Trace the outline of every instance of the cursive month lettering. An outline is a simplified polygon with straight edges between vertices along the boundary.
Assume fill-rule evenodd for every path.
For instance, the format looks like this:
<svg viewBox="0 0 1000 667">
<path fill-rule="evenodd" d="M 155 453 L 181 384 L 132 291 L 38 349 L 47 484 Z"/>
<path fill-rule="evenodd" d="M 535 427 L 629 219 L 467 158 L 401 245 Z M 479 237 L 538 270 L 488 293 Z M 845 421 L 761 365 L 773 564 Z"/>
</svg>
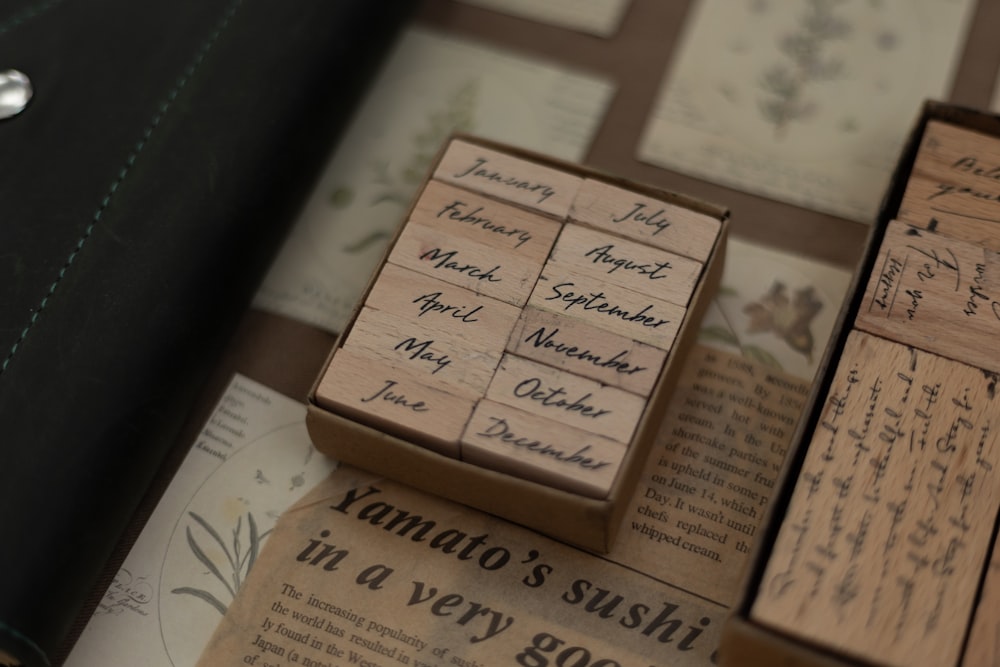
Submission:
<svg viewBox="0 0 1000 667">
<path fill-rule="evenodd" d="M 418 258 L 425 261 L 438 262 L 433 266 L 439 269 L 443 268 L 459 272 L 469 277 L 490 282 L 501 282 L 502 279 L 493 274 L 501 268 L 499 264 L 487 270 L 472 264 L 463 264 L 454 260 L 458 250 L 444 251 L 440 248 L 434 248 L 421 254 Z"/>
<path fill-rule="evenodd" d="M 597 460 L 588 455 L 591 445 L 585 445 L 571 453 L 565 450 L 539 440 L 517 435 L 510 427 L 509 423 L 505 419 L 498 417 L 487 417 L 492 423 L 484 430 L 477 432 L 479 436 L 500 441 L 552 459 L 560 463 L 573 464 L 585 470 L 597 470 L 612 464 L 608 461 Z"/>
<path fill-rule="evenodd" d="M 402 352 L 409 355 L 410 360 L 428 361 L 436 365 L 431 374 L 435 374 L 450 364 L 451 360 L 446 353 L 436 355 L 428 348 L 435 343 L 433 339 L 418 342 L 415 337 L 408 337 L 393 347 L 394 350 L 402 350 Z"/>
<path fill-rule="evenodd" d="M 365 398 L 360 399 L 362 403 L 368 403 L 373 401 L 380 400 L 402 407 L 407 408 L 415 412 L 426 412 L 431 409 L 421 400 L 413 401 L 401 393 L 397 393 L 391 390 L 399 383 L 393 380 L 387 380 L 382 387 L 373 394 Z"/>
<path fill-rule="evenodd" d="M 493 233 L 512 238 L 516 243 L 514 247 L 519 248 L 526 242 L 532 239 L 532 234 L 528 231 L 495 222 L 489 217 L 478 215 L 485 208 L 480 206 L 471 211 L 465 211 L 462 207 L 468 206 L 465 202 L 455 200 L 445 206 L 435 215 L 439 218 L 446 217 L 451 220 L 462 223 Z"/>
<path fill-rule="evenodd" d="M 651 213 L 647 209 L 647 205 L 636 201 L 635 207 L 625 214 L 618 218 L 612 218 L 612 222 L 619 223 L 633 221 L 643 225 L 657 228 L 651 233 L 654 236 L 666 229 L 671 223 L 666 219 L 665 212 L 665 208 L 661 208 Z"/>
<path fill-rule="evenodd" d="M 609 368 L 621 374 L 630 375 L 647 370 L 647 367 L 631 365 L 626 359 L 628 355 L 628 350 L 622 350 L 606 359 L 586 348 L 582 348 L 562 342 L 555 338 L 560 332 L 559 327 L 548 330 L 543 325 L 524 337 L 523 341 L 531 344 L 536 348 L 547 349 L 571 359 L 577 359 L 591 364 L 599 368 Z"/>
<path fill-rule="evenodd" d="M 442 292 L 432 292 L 418 297 L 410 303 L 419 304 L 420 312 L 417 317 L 421 317 L 429 313 L 434 314 L 448 315 L 465 323 L 474 323 L 480 321 L 475 315 L 482 309 L 482 305 L 478 305 L 468 310 L 466 306 L 456 306 L 448 304 L 440 300 L 442 296 Z"/>
<path fill-rule="evenodd" d="M 604 267 L 610 265 L 606 272 L 610 274 L 620 269 L 635 272 L 641 276 L 645 276 L 652 280 L 662 279 L 668 277 L 661 272 L 667 271 L 673 267 L 669 262 L 639 263 L 627 257 L 616 257 L 610 252 L 615 248 L 614 244 L 609 244 L 592 249 L 583 255 L 590 258 L 593 264 L 598 264 Z"/>
<path fill-rule="evenodd" d="M 519 398 L 525 398 L 538 402 L 543 406 L 561 409 L 571 413 L 578 413 L 582 416 L 595 419 L 610 414 L 610 410 L 598 408 L 585 402 L 593 396 L 589 391 L 578 398 L 571 401 L 566 399 L 568 392 L 562 387 L 550 387 L 542 388 L 543 384 L 541 378 L 529 378 L 520 382 L 513 390 L 513 394 Z"/>
<path fill-rule="evenodd" d="M 474 158 L 474 163 L 463 171 L 453 174 L 453 178 L 464 178 L 468 176 L 486 179 L 488 181 L 511 187 L 517 190 L 523 190 L 539 195 L 538 203 L 542 203 L 551 196 L 556 194 L 555 188 L 543 183 L 536 183 L 516 176 L 504 174 L 492 168 L 485 168 L 488 163 L 487 158 Z"/>
<path fill-rule="evenodd" d="M 670 320 L 658 318 L 647 314 L 651 309 L 652 305 L 647 305 L 637 312 L 633 313 L 609 302 L 607 296 L 602 292 L 591 292 L 586 296 L 564 289 L 575 286 L 573 282 L 564 282 L 552 286 L 553 295 L 545 297 L 545 301 L 559 300 L 564 302 L 564 310 L 568 311 L 572 308 L 579 306 L 586 311 L 593 310 L 612 317 L 616 317 L 626 322 L 637 322 L 646 327 L 656 328 L 665 324 L 669 324 Z"/>
</svg>

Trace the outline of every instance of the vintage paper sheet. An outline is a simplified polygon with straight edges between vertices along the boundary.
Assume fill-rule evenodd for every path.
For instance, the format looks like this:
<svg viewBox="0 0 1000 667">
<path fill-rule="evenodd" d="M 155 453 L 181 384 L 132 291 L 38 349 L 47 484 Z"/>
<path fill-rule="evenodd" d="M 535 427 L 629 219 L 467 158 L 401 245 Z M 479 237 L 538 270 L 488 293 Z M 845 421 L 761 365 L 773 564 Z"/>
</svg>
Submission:
<svg viewBox="0 0 1000 667">
<path fill-rule="evenodd" d="M 467 3 L 504 13 L 604 37 L 609 37 L 615 33 L 628 6 L 630 0 L 548 0 L 541 2 L 534 0 L 461 0 Z"/>
<path fill-rule="evenodd" d="M 304 426 L 305 406 L 244 377 L 234 377 L 149 520 L 64 665 L 68 667 L 167 667 L 193 664 L 269 538 L 278 516 L 335 468 L 334 463 L 313 450 Z"/>
<path fill-rule="evenodd" d="M 342 328 L 438 151 L 451 131 L 464 131 L 573 161 L 581 161 L 610 99 L 613 88 L 607 81 L 415 28 L 405 33 L 355 118 L 256 297 L 255 306 L 336 332 Z"/>
<path fill-rule="evenodd" d="M 700 0 L 692 5 L 685 33 L 641 141 L 638 157 L 645 161 L 754 193 L 866 223 L 873 220 L 904 140 L 926 98 L 946 99 L 975 4 L 970 0 L 808 0 Z"/>
<path fill-rule="evenodd" d="M 735 241 L 729 255 L 733 268 L 748 258 L 747 265 L 727 272 L 723 283 L 732 286 L 704 325 L 705 343 L 695 346 L 612 553 L 600 556 L 576 549 L 472 509 L 342 466 L 281 519 L 253 574 L 202 657 L 199 665 L 453 665 L 476 667 L 505 664 L 712 665 L 720 629 L 731 603 L 812 378 L 783 371 L 782 360 L 811 356 L 805 340 L 812 335 L 816 356 L 830 330 L 819 314 L 838 310 L 849 277 L 846 272 L 797 261 Z M 766 265 L 768 278 L 737 283 Z M 794 337 L 783 322 L 796 321 Z"/>
</svg>

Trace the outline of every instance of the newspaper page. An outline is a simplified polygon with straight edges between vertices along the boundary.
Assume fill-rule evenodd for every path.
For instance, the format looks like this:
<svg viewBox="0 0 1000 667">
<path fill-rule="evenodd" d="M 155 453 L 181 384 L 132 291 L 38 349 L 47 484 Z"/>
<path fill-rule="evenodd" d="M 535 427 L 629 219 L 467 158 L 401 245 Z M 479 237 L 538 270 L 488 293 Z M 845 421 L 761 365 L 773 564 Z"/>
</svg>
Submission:
<svg viewBox="0 0 1000 667">
<path fill-rule="evenodd" d="M 873 221 L 901 147 L 925 99 L 947 99 L 975 7 L 973 0 L 811 0 L 799 2 L 764 0 L 699 0 L 692 4 L 676 57 L 667 75 L 639 146 L 639 159 L 746 191 L 866 223 Z"/>
<path fill-rule="evenodd" d="M 741 575 L 813 376 L 789 373 L 781 360 L 801 357 L 814 363 L 826 341 L 849 278 L 848 273 L 734 242 L 722 289 L 684 371 L 612 552 L 600 555 L 575 548 L 498 518 L 343 465 L 282 517 L 255 568 L 203 654 L 198 665 L 327 666 L 456 665 L 460 667 L 575 665 L 713 665 L 722 622 L 735 598 Z"/>
</svg>

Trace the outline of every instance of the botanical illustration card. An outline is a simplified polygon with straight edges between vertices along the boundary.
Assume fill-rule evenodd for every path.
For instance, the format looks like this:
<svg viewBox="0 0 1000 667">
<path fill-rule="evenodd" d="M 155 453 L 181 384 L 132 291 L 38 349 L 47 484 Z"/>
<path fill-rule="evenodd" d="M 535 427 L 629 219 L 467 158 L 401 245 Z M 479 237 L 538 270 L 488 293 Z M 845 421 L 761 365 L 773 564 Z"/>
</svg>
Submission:
<svg viewBox="0 0 1000 667">
<path fill-rule="evenodd" d="M 832 332 L 852 275 L 850 270 L 731 238 L 727 242 L 727 259 L 719 289 L 703 320 L 700 335 L 701 341 L 803 379 L 811 380 L 815 376 L 826 345 Z"/>
<path fill-rule="evenodd" d="M 687 27 L 641 141 L 638 156 L 644 161 L 757 194 L 862 222 L 872 222 L 902 145 L 925 99 L 946 99 L 975 4 L 972 0 L 699 0 L 691 5 Z"/>
<path fill-rule="evenodd" d="M 604 80 L 416 28 L 406 32 L 359 110 L 256 297 L 254 306 L 336 332 L 341 330 L 403 216 L 438 151 L 452 131 L 462 131 L 572 161 L 582 160 L 610 99 L 613 87 Z"/>
<path fill-rule="evenodd" d="M 548 0 L 541 2 L 534 0 L 461 0 L 466 3 L 509 14 L 604 37 L 614 35 L 631 0 Z"/>
<path fill-rule="evenodd" d="M 245 581 L 280 514 L 335 469 L 335 463 L 314 450 L 306 432 L 304 406 L 247 378 L 235 375 L 121 567 L 64 665 L 68 667 L 112 667 L 123 666 L 169 667 L 193 664 Z"/>
</svg>

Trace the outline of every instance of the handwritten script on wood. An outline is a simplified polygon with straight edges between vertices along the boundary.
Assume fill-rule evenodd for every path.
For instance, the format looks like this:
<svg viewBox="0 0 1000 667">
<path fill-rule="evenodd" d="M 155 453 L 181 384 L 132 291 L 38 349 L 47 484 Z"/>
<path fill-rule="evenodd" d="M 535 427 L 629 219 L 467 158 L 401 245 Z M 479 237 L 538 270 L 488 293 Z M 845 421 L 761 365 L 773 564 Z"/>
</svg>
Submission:
<svg viewBox="0 0 1000 667">
<path fill-rule="evenodd" d="M 1000 370 L 1000 362 L 993 343 L 1000 334 L 1000 254 L 976 245 L 893 221 L 888 225 L 856 322 L 857 328 L 995 372 Z"/>
<path fill-rule="evenodd" d="M 899 219 L 1000 251 L 1000 139 L 972 130 L 932 120 L 927 126 L 897 215 Z"/>
<path fill-rule="evenodd" d="M 760 622 L 851 655 L 889 665 L 954 665 L 958 659 L 977 589 L 978 577 L 967 575 L 981 571 L 985 563 L 1000 496 L 998 466 L 995 381 L 978 369 L 854 330 L 850 335 L 801 470 L 751 614 Z"/>
</svg>

